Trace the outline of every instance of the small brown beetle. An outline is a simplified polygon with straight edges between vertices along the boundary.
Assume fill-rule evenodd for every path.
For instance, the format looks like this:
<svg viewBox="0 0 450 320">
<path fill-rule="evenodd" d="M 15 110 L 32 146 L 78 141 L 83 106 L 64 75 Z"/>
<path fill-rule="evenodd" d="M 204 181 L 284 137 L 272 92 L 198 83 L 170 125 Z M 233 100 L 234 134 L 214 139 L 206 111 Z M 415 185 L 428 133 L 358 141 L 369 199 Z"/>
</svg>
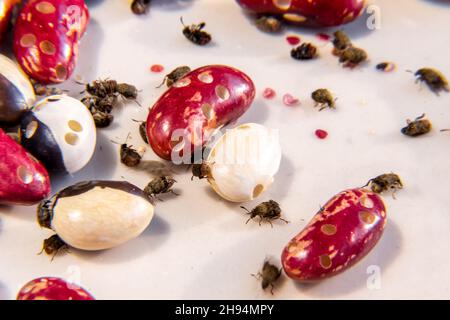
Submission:
<svg viewBox="0 0 450 320">
<path fill-rule="evenodd" d="M 259 217 L 259 226 L 262 222 L 266 222 L 270 223 L 271 227 L 273 228 L 272 221 L 277 220 L 283 220 L 286 224 L 290 222 L 286 220 L 281 217 L 281 209 L 278 203 L 273 200 L 269 200 L 260 204 L 250 211 L 242 205 L 241 208 L 246 210 L 250 217 L 246 222 L 246 224 L 251 220 L 255 218 L 255 217 Z"/>
<path fill-rule="evenodd" d="M 427 119 L 425 119 L 426 115 L 424 114 L 414 119 L 416 120 L 412 121 L 408 119 L 407 122 L 407 126 L 401 129 L 401 132 L 405 135 L 412 137 L 415 137 L 426 134 L 430 132 L 432 128 L 432 126 L 431 122 Z"/>
<path fill-rule="evenodd" d="M 265 261 L 262 270 L 255 275 L 253 273 L 252 276 L 253 276 L 259 280 L 263 280 L 262 281 L 261 285 L 263 290 L 267 289 L 270 285 L 271 287 L 271 291 L 270 291 L 273 296 L 273 291 L 275 287 L 275 284 L 279 279 L 282 273 L 282 269 L 272 264 L 268 261 Z"/>
<path fill-rule="evenodd" d="M 203 30 L 206 25 L 204 22 L 203 22 L 199 24 L 193 24 L 189 26 L 186 26 L 183 21 L 182 17 L 181 16 L 180 20 L 183 26 L 184 26 L 183 33 L 186 38 L 195 44 L 203 46 L 204 45 L 208 44 L 212 39 L 211 35 Z"/>
</svg>

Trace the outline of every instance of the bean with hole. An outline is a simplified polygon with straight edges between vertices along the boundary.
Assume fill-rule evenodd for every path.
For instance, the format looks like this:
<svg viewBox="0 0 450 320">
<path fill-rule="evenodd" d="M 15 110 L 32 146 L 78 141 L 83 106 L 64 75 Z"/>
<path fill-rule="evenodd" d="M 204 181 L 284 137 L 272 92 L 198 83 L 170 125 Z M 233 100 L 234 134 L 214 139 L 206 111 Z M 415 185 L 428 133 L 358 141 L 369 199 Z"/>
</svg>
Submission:
<svg viewBox="0 0 450 320">
<path fill-rule="evenodd" d="M 376 246 L 382 235 L 387 221 L 386 214 L 386 209 L 382 199 L 378 194 L 363 188 L 358 188 L 344 191 L 331 198 L 310 221 L 304 229 L 287 244 L 282 253 L 281 259 L 284 270 L 289 277 L 300 282 L 312 282 L 329 278 L 343 272 L 353 266 L 364 257 Z"/>
<path fill-rule="evenodd" d="M 50 173 L 59 174 L 72 174 L 80 170 L 88 164 L 94 154 L 97 136 L 94 121 L 88 109 L 79 100 L 63 95 L 57 95 L 48 97 L 38 102 L 32 110 L 28 110 L 21 119 L 20 126 L 20 140 L 22 145 L 32 154 L 41 161 Z"/>
</svg>

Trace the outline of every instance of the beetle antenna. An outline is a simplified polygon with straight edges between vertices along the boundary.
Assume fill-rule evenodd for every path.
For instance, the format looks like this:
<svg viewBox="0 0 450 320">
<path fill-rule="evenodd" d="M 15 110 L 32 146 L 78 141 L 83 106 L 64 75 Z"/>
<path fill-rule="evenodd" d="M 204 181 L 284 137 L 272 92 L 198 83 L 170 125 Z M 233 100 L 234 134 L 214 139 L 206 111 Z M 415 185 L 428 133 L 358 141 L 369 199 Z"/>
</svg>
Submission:
<svg viewBox="0 0 450 320">
<path fill-rule="evenodd" d="M 239 207 L 245 210 L 249 213 L 251 212 L 246 208 L 247 207 L 241 206 Z"/>
</svg>

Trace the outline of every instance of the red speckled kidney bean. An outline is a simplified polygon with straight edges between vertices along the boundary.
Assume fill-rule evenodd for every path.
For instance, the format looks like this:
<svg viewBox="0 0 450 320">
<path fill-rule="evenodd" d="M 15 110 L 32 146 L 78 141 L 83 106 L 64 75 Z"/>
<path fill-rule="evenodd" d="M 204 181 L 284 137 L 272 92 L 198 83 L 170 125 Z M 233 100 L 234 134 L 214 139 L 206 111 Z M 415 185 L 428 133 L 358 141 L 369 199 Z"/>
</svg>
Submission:
<svg viewBox="0 0 450 320">
<path fill-rule="evenodd" d="M 386 223 L 386 211 L 384 203 L 380 196 L 366 189 L 355 189 L 342 192 L 331 199 L 314 217 L 304 229 L 285 247 L 281 257 L 283 267 L 287 275 L 292 279 L 305 282 L 318 280 L 333 276 L 351 267 L 370 252 L 381 237 Z"/>
<path fill-rule="evenodd" d="M 53 277 L 42 277 L 28 282 L 19 292 L 17 296 L 17 300 L 95 300 L 86 290 L 72 283 L 68 283 L 62 279 Z"/>
<path fill-rule="evenodd" d="M 16 204 L 31 205 L 40 201 L 49 195 L 50 191 L 50 180 L 46 168 L 26 152 L 24 148 L 17 143 L 2 130 L 0 128 L 0 204 Z"/>
<path fill-rule="evenodd" d="M 179 140 L 173 140 L 173 134 L 175 130 L 185 130 L 190 141 L 191 151 L 203 147 L 215 129 L 236 121 L 250 107 L 255 95 L 255 88 L 253 82 L 246 74 L 232 67 L 217 65 L 211 65 L 194 70 L 179 80 L 163 94 L 150 111 L 147 120 L 147 130 L 148 140 L 155 153 L 163 159 L 171 160 L 173 149 L 179 145 Z"/>
<path fill-rule="evenodd" d="M 59 83 L 65 81 L 72 73 L 75 66 L 78 54 L 78 43 L 85 31 L 89 20 L 89 12 L 83 0 L 31 0 L 26 3 L 22 9 L 15 27 L 14 42 L 14 53 L 23 70 L 32 78 L 42 83 Z"/>
<path fill-rule="evenodd" d="M 238 4 L 250 12 L 266 14 L 274 14 L 282 16 L 287 21 L 300 24 L 315 26 L 336 26 L 351 22 L 357 18 L 361 13 L 365 4 L 365 0 L 237 0 Z"/>
</svg>

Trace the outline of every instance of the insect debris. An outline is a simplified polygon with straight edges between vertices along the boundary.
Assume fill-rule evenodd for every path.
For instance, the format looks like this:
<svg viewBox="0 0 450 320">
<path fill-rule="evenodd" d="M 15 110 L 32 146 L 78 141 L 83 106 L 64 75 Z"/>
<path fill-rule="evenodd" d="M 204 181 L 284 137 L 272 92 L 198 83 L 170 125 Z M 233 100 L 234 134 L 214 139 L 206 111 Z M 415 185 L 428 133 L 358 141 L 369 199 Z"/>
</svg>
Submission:
<svg viewBox="0 0 450 320">
<path fill-rule="evenodd" d="M 425 83 L 431 91 L 438 95 L 442 91 L 450 92 L 448 81 L 444 75 L 438 70 L 431 68 L 422 68 L 413 73 L 416 77 L 416 82 Z"/>
<path fill-rule="evenodd" d="M 353 68 L 367 60 L 368 56 L 365 50 L 354 46 L 353 45 L 348 35 L 344 31 L 340 30 L 334 33 L 334 38 L 332 41 L 334 47 L 333 54 L 339 57 L 339 62 L 344 64 L 344 67 L 348 67 Z"/>
<path fill-rule="evenodd" d="M 344 64 L 344 67 L 348 67 L 353 68 L 367 60 L 368 56 L 365 50 L 355 47 L 351 47 L 346 49 L 339 54 L 339 62 Z"/>
<path fill-rule="evenodd" d="M 251 220 L 255 218 L 255 217 L 259 217 L 259 226 L 262 222 L 266 222 L 270 223 L 271 227 L 273 228 L 272 221 L 277 220 L 283 220 L 286 224 L 290 222 L 286 220 L 281 217 L 281 209 L 278 203 L 273 200 L 269 200 L 258 205 L 253 209 L 251 211 L 243 206 L 240 207 L 245 210 L 246 210 L 250 217 L 246 222 L 246 224 Z"/>
<path fill-rule="evenodd" d="M 395 200 L 395 193 L 404 187 L 402 182 L 400 176 L 394 173 L 389 173 L 387 174 L 383 174 L 369 180 L 364 187 L 368 186 L 373 192 L 380 194 L 384 192 L 393 191 L 392 195 Z"/>
<path fill-rule="evenodd" d="M 151 0 L 133 0 L 132 4 L 131 5 L 131 9 L 134 14 L 139 15 L 146 14 L 148 10 Z"/>
<path fill-rule="evenodd" d="M 255 23 L 256 27 L 260 30 L 264 32 L 271 33 L 276 33 L 278 32 L 282 29 L 283 25 L 282 21 L 276 17 L 272 16 L 267 16 L 265 15 L 258 18 L 257 19 Z"/>
<path fill-rule="evenodd" d="M 92 115 L 97 128 L 101 128 L 108 127 L 112 122 L 114 118 L 111 114 L 118 101 L 119 96 L 125 99 L 134 101 L 139 105 L 137 101 L 138 91 L 135 86 L 125 83 L 119 83 L 115 80 L 105 79 L 107 80 L 96 80 L 91 83 L 85 84 L 85 91 L 90 94 L 80 100 L 86 105 Z"/>
<path fill-rule="evenodd" d="M 311 95 L 311 97 L 315 102 L 315 106 L 320 106 L 319 112 L 326 108 L 335 109 L 335 104 L 336 98 L 334 98 L 331 92 L 327 89 L 321 88 L 323 89 L 318 89 L 314 91 Z"/>
<path fill-rule="evenodd" d="M 129 138 L 130 134 L 128 134 L 125 143 L 120 144 L 120 150 L 119 154 L 120 156 L 121 163 L 122 163 L 128 167 L 135 167 L 139 165 L 142 159 L 145 148 L 134 149 L 132 145 L 128 145 L 127 142 Z M 112 140 L 113 143 L 118 144 L 117 142 L 113 141 Z"/>
<path fill-rule="evenodd" d="M 334 38 L 332 41 L 334 48 L 334 53 L 339 56 L 339 53 L 352 46 L 352 43 L 349 37 L 344 31 L 340 30 L 334 32 Z"/>
<path fill-rule="evenodd" d="M 193 24 L 189 26 L 186 26 L 183 21 L 183 17 L 180 17 L 180 20 L 184 28 L 183 29 L 183 33 L 186 38 L 195 44 L 202 46 L 208 44 L 212 39 L 211 35 L 203 30 L 206 25 L 204 22 L 202 22 L 198 24 Z"/>
<path fill-rule="evenodd" d="M 270 291 L 273 296 L 273 291 L 275 287 L 275 283 L 278 281 L 281 276 L 282 272 L 282 269 L 273 264 L 266 260 L 264 263 L 262 270 L 257 273 L 256 275 L 252 274 L 256 279 L 261 280 L 261 286 L 263 290 L 267 289 L 270 285 L 271 286 L 271 290 Z"/>
<path fill-rule="evenodd" d="M 317 48 L 313 45 L 310 43 L 302 43 L 301 45 L 291 50 L 291 57 L 297 60 L 309 60 L 313 59 L 317 57 Z"/>
<path fill-rule="evenodd" d="M 161 201 L 163 201 L 161 199 L 157 198 L 157 195 L 168 193 L 171 193 L 177 196 L 180 195 L 172 189 L 173 186 L 177 181 L 171 177 L 167 176 L 161 176 L 156 178 L 155 178 L 149 182 L 147 186 L 144 188 L 144 192 L 149 196 L 155 198 L 156 198 Z"/>
<path fill-rule="evenodd" d="M 41 252 L 37 253 L 40 255 L 44 252 L 48 255 L 52 255 L 51 261 L 54 261 L 53 260 L 58 253 L 62 251 L 68 252 L 69 250 L 69 246 L 56 234 L 45 240 L 43 242 L 43 246 Z"/>
<path fill-rule="evenodd" d="M 191 68 L 187 66 L 180 66 L 175 69 L 168 74 L 164 76 L 163 82 L 156 88 L 159 88 L 165 84 L 166 84 L 167 87 L 171 87 L 172 85 L 191 71 Z"/>
<path fill-rule="evenodd" d="M 141 121 L 133 119 L 131 119 L 135 122 L 139 123 L 139 133 L 143 141 L 148 144 L 149 143 L 148 140 L 146 129 L 147 122 L 145 121 Z"/>
<path fill-rule="evenodd" d="M 412 121 L 408 119 L 406 122 L 407 122 L 407 126 L 401 129 L 401 131 L 404 135 L 412 137 L 415 137 L 426 134 L 430 132 L 432 128 L 432 124 L 429 120 L 425 118 L 427 116 L 424 114 L 421 115 L 414 120 Z"/>
<path fill-rule="evenodd" d="M 196 177 L 201 180 L 202 179 L 208 178 L 212 178 L 210 165 L 205 162 L 203 162 L 199 164 L 194 163 L 192 166 L 192 174 L 191 181 Z"/>
</svg>

